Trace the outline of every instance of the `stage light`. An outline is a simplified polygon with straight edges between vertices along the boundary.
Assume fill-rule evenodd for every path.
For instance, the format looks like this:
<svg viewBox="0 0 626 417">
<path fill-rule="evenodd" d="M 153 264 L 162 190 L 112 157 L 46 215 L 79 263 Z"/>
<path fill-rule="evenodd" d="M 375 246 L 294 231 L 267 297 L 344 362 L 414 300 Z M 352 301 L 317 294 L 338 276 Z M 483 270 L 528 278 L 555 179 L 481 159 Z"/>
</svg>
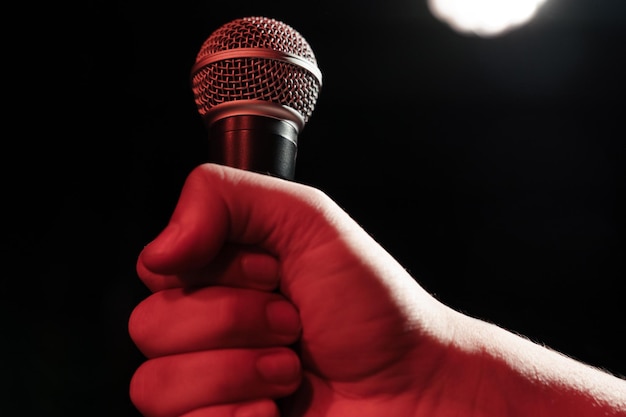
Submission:
<svg viewBox="0 0 626 417">
<path fill-rule="evenodd" d="M 446 23 L 458 32 L 465 34 L 471 34 L 483 37 L 492 37 L 504 34 L 529 22 L 534 16 L 545 0 L 428 0 L 428 6 L 432 14 L 440 20 Z"/>
</svg>

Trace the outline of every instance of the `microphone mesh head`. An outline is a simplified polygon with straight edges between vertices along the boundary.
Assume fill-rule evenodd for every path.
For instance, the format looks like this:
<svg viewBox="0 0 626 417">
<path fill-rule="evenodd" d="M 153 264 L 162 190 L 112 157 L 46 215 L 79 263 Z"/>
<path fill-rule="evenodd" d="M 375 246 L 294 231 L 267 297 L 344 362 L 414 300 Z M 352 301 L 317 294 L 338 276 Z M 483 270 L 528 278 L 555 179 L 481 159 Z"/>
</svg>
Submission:
<svg viewBox="0 0 626 417">
<path fill-rule="evenodd" d="M 220 27 L 205 40 L 196 58 L 196 63 L 192 71 L 192 88 L 199 113 L 203 116 L 222 103 L 244 100 L 256 100 L 286 106 L 298 112 L 306 123 L 313 112 L 321 86 L 319 70 L 317 75 L 312 72 L 311 68 L 317 70 L 317 62 L 310 45 L 299 33 L 289 26 L 279 21 L 263 17 L 247 17 L 232 21 Z M 272 55 L 291 57 L 296 59 L 277 59 Z M 260 56 L 255 56 L 254 50 L 268 53 L 255 54 Z M 298 65 L 299 61 L 307 65 Z"/>
</svg>

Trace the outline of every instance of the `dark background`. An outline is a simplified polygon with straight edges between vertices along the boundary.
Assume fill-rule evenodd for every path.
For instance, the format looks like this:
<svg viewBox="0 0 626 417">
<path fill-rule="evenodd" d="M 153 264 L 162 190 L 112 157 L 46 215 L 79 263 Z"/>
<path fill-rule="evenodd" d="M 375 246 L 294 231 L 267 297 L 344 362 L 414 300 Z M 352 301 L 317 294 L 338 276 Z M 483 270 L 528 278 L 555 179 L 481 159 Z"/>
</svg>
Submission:
<svg viewBox="0 0 626 417">
<path fill-rule="evenodd" d="M 18 125 L 5 147 L 5 173 L 7 196 L 4 253 L 8 255 L 3 300 L 5 366 L 10 387 L 7 400 L 11 416 L 138 416 L 127 397 L 129 378 L 143 359 L 127 336 L 126 323 L 131 309 L 148 294 L 134 273 L 136 255 L 166 224 L 187 172 L 207 159 L 205 130 L 195 108 L 188 75 L 201 43 L 219 26 L 235 18 L 253 15 L 272 17 L 291 25 L 310 42 L 325 78 L 315 112 L 300 137 L 296 179 L 326 191 L 411 272 L 424 287 L 450 306 L 520 333 L 595 366 L 626 375 L 624 355 L 625 195 L 624 60 L 626 6 L 622 0 L 548 0 L 533 22 L 502 37 L 490 39 L 458 34 L 431 16 L 424 1 L 230 1 L 216 6 L 216 2 L 183 0 L 172 3 L 123 3 L 85 2 L 78 6 L 37 8 L 36 30 L 21 26 L 16 36 L 35 35 L 5 66 L 22 77 L 5 76 L 5 88 L 16 93 L 6 121 Z"/>
</svg>

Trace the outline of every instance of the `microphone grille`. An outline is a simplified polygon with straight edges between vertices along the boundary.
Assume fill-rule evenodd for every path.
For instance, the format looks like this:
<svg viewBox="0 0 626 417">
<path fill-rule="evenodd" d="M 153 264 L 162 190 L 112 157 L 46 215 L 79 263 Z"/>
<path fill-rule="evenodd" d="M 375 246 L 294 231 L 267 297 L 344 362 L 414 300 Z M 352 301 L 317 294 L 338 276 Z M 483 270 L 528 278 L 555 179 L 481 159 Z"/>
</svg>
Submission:
<svg viewBox="0 0 626 417">
<path fill-rule="evenodd" d="M 321 78 L 314 53 L 306 40 L 294 29 L 282 22 L 267 17 L 247 17 L 231 21 L 215 30 L 205 41 L 198 52 L 192 74 L 192 88 L 199 113 L 203 116 L 222 103 L 244 100 L 257 100 L 286 106 L 298 112 L 306 124 L 314 109 L 321 86 Z"/>
</svg>

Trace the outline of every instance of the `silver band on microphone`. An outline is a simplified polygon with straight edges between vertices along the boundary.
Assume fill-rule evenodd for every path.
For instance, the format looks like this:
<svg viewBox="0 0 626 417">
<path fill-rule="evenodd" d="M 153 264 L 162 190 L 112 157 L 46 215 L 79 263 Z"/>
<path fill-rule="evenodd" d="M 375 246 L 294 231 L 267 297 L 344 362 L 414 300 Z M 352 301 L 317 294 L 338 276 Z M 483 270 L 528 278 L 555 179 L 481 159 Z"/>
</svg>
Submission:
<svg viewBox="0 0 626 417">
<path fill-rule="evenodd" d="M 305 122 L 303 116 L 297 111 L 287 106 L 274 103 L 257 100 L 237 100 L 219 104 L 209 109 L 206 113 L 202 114 L 203 120 L 208 127 L 219 120 L 235 116 L 259 116 L 272 118 L 283 121 L 290 124 L 298 134 L 303 129 Z"/>
<path fill-rule="evenodd" d="M 237 48 L 217 52 L 206 55 L 197 61 L 193 66 L 191 72 L 193 75 L 203 67 L 212 63 L 229 59 L 248 58 L 257 58 L 275 60 L 287 63 L 301 67 L 315 76 L 321 87 L 322 83 L 322 74 L 319 68 L 313 63 L 296 55 L 284 52 L 263 48 Z"/>
</svg>

